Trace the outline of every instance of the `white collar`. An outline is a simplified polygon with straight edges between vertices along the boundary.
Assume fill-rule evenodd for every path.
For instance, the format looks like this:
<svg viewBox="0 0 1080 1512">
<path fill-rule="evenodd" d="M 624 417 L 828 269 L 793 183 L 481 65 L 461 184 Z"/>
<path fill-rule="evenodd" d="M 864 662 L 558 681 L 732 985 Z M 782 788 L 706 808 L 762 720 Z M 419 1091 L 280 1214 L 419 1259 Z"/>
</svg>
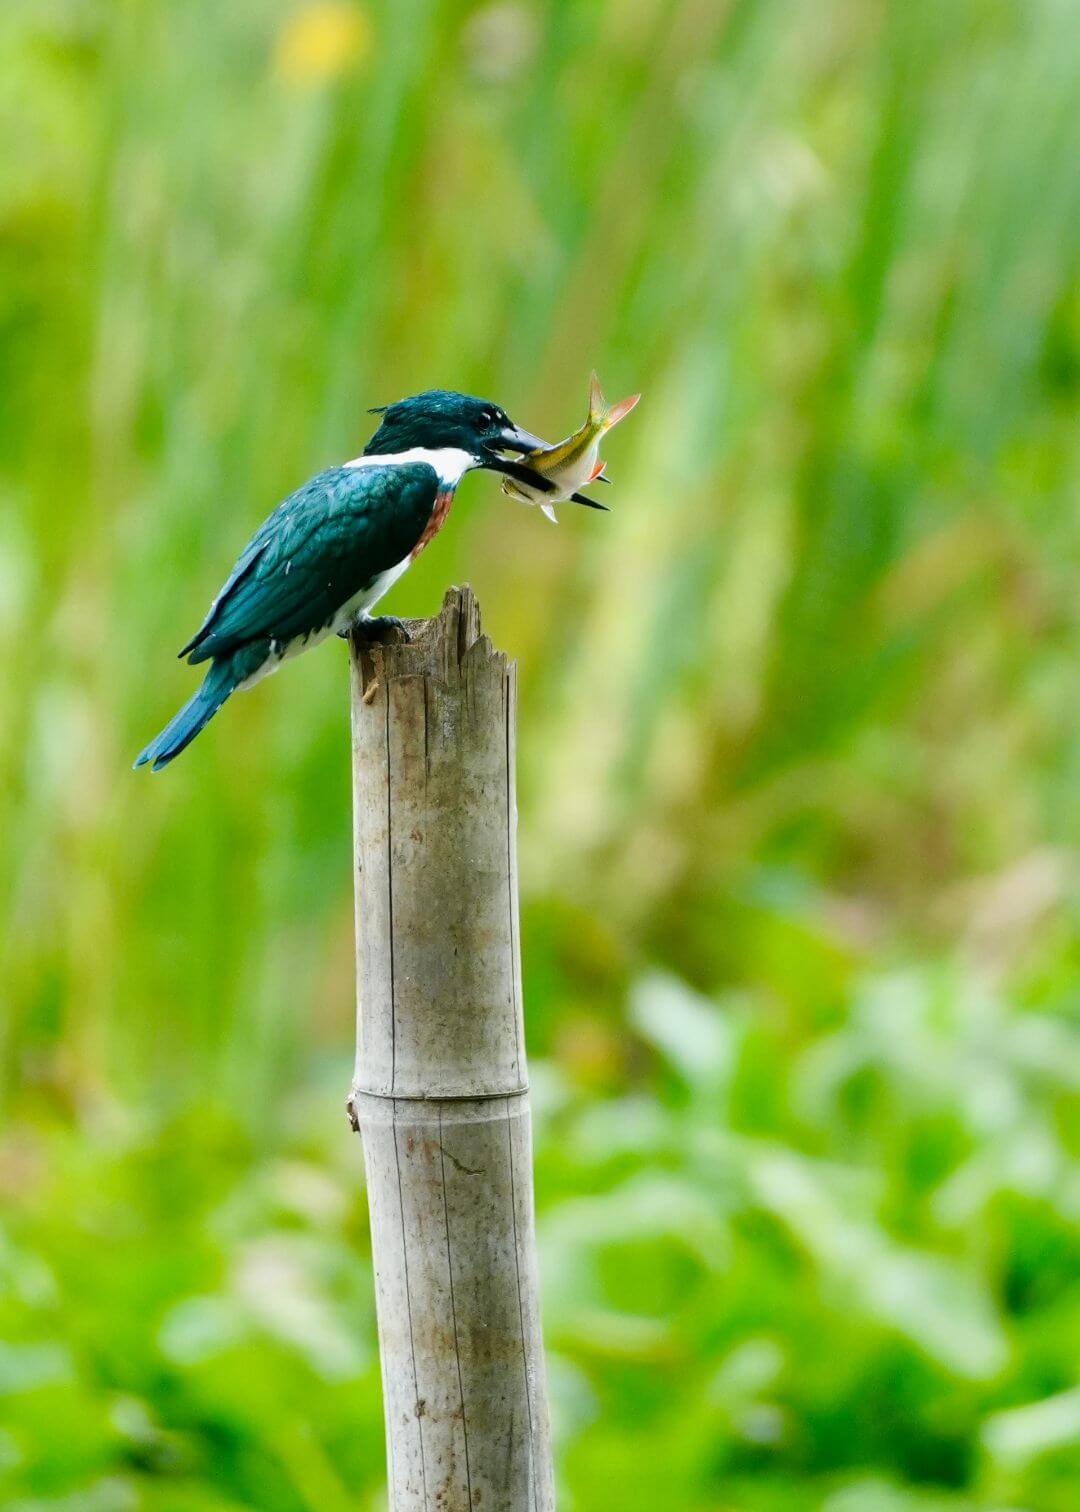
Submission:
<svg viewBox="0 0 1080 1512">
<path fill-rule="evenodd" d="M 434 469 L 441 485 L 448 487 L 455 486 L 466 472 L 481 466 L 479 460 L 470 452 L 457 448 L 435 448 L 416 447 L 396 453 L 363 455 L 344 464 L 348 468 L 403 465 L 410 463 L 425 463 Z"/>
</svg>

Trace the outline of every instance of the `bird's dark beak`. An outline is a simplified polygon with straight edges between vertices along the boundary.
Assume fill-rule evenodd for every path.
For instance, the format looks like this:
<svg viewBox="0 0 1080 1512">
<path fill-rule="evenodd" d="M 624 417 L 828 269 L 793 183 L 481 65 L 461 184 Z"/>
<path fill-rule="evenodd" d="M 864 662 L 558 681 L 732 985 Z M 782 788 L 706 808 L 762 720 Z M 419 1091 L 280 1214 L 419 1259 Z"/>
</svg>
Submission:
<svg viewBox="0 0 1080 1512">
<path fill-rule="evenodd" d="M 554 492 L 556 487 L 554 483 L 523 463 L 500 455 L 498 451 L 488 449 L 479 460 L 480 467 L 484 469 L 494 471 L 526 483 L 543 492 Z M 528 450 L 535 449 L 529 446 Z"/>
<path fill-rule="evenodd" d="M 544 440 L 510 423 L 486 443 L 489 450 L 504 450 L 524 454 L 540 449 L 544 449 L 549 445 Z"/>
<path fill-rule="evenodd" d="M 520 463 L 511 461 L 501 454 L 508 451 L 524 455 L 549 445 L 544 440 L 512 424 L 508 424 L 484 442 L 480 457 L 480 467 L 529 482 L 545 491 L 553 491 L 554 487 Z"/>
</svg>

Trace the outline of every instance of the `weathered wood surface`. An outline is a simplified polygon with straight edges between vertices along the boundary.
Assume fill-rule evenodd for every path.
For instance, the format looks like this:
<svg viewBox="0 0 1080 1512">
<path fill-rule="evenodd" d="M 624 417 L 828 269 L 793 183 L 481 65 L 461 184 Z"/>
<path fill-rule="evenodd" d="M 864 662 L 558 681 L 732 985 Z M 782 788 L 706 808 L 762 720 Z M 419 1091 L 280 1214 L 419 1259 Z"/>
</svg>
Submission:
<svg viewBox="0 0 1080 1512">
<path fill-rule="evenodd" d="M 386 1421 L 391 1512 L 549 1512 L 554 1502 L 535 1259 L 530 1124 L 520 985 L 515 828 L 515 668 L 482 637 L 475 598 L 465 587 L 449 591 L 438 619 L 411 623 L 409 644 L 352 642 L 352 683 L 358 994 L 357 1057 L 349 1112 L 362 1133 L 369 1194 Z"/>
</svg>

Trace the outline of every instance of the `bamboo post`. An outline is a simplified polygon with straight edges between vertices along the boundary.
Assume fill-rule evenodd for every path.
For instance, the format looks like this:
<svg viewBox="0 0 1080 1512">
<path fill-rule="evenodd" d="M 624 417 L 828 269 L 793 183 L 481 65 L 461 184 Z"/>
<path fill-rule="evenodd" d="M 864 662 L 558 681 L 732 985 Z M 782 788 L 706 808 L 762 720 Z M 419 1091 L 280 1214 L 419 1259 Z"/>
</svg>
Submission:
<svg viewBox="0 0 1080 1512">
<path fill-rule="evenodd" d="M 535 1261 L 530 1122 L 520 985 L 515 827 L 515 667 L 481 635 L 477 603 L 467 587 L 449 591 L 437 619 L 410 623 L 410 642 L 373 645 L 354 636 L 351 655 L 358 982 L 357 1056 L 348 1112 L 362 1136 L 369 1198 L 385 1413 L 390 1512 L 551 1512 L 554 1500 Z"/>
</svg>

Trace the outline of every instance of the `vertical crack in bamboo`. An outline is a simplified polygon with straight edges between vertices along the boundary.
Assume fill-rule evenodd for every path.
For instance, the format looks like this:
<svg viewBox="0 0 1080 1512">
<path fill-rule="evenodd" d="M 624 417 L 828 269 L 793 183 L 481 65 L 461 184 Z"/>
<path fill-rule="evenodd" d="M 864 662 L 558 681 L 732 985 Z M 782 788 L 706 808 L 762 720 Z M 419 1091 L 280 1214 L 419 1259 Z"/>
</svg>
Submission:
<svg viewBox="0 0 1080 1512">
<path fill-rule="evenodd" d="M 514 1173 L 514 1163 L 512 1129 L 510 1114 L 510 1100 L 507 1096 L 506 1110 L 507 1152 L 511 1194 L 511 1209 L 513 1220 L 515 1271 L 521 1348 L 521 1360 L 530 1428 L 530 1439 L 534 1433 L 531 1392 L 529 1377 L 519 1256 L 519 1248 L 516 1213 L 516 1185 Z"/>
<path fill-rule="evenodd" d="M 416 1361 L 415 1335 L 413 1326 L 411 1292 L 409 1280 L 408 1247 L 405 1227 L 397 1124 L 395 1116 L 392 1126 L 394 1145 L 401 1233 L 403 1265 L 405 1277 L 405 1290 L 412 1369 L 413 1392 L 420 1445 L 421 1472 L 425 1505 L 428 1499 L 427 1488 L 426 1459 L 424 1449 L 423 1416 L 420 1407 L 421 1399 Z"/>
<path fill-rule="evenodd" d="M 461 1359 L 456 1306 L 454 1292 L 453 1263 L 445 1172 L 445 1147 L 443 1143 L 442 1111 L 439 1110 L 438 1118 L 439 1144 L 442 1194 L 445 1231 L 451 1317 L 453 1332 L 455 1359 L 458 1383 L 464 1451 L 466 1479 L 469 1508 L 473 1506 L 468 1439 L 468 1418 L 461 1367 Z"/>
</svg>

